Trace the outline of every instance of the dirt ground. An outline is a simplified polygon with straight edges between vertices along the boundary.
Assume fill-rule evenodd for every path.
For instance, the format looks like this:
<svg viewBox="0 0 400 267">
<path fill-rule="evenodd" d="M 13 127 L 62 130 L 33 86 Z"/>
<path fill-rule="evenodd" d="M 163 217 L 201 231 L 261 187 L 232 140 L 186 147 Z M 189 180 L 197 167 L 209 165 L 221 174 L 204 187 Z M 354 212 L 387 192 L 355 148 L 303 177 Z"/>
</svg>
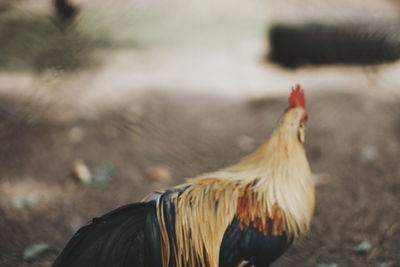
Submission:
<svg viewBox="0 0 400 267">
<path fill-rule="evenodd" d="M 259 102 L 229 101 L 199 95 L 196 102 L 190 101 L 192 95 L 173 96 L 151 92 L 138 99 L 132 99 L 132 104 L 122 109 L 110 111 L 99 118 L 82 119 L 66 124 L 59 124 L 39 119 L 34 120 L 15 110 L 20 104 L 7 105 L 7 111 L 2 110 L 1 123 L 2 164 L 0 169 L 1 211 L 2 215 L 0 220 L 2 241 L 0 247 L 2 266 L 46 266 L 76 230 L 88 220 L 126 203 L 139 200 L 150 191 L 182 182 L 184 178 L 203 172 L 214 170 L 236 161 L 268 136 L 286 105 L 284 98 L 268 99 Z M 400 186 L 399 101 L 382 102 L 361 95 L 337 94 L 315 94 L 308 97 L 310 119 L 307 132 L 307 151 L 313 171 L 330 175 L 332 182 L 317 189 L 317 207 L 311 231 L 307 238 L 294 245 L 275 266 L 314 266 L 318 263 L 335 263 L 339 266 L 400 266 L 400 228 Z M 69 167 L 76 158 L 84 159 L 92 169 L 107 165 L 117 169 L 117 175 L 106 187 L 92 188 L 80 185 L 69 176 Z M 21 253 L 28 244 L 44 242 L 56 250 L 32 264 L 21 264 Z M 160 164 L 168 166 L 173 173 L 173 181 L 169 184 L 149 181 L 144 175 L 144 170 L 151 166 Z M 39 195 L 41 200 L 36 207 L 16 211 L 11 202 L 14 197 L 33 193 Z M 360 256 L 355 250 L 358 244 L 366 240 L 372 244 L 372 249 Z M 72 142 L 69 133 L 78 126 L 84 135 L 79 142 Z M 361 153 L 365 147 L 375 147 L 376 156 L 363 158 Z M 252 141 L 243 146 L 241 141 L 244 137 Z"/>
<path fill-rule="evenodd" d="M 91 219 L 119 206 L 139 200 L 151 191 L 175 185 L 196 174 L 215 170 L 235 162 L 254 149 L 270 134 L 283 110 L 287 107 L 287 95 L 292 84 L 299 82 L 306 88 L 309 122 L 307 127 L 306 148 L 313 172 L 330 178 L 329 182 L 317 188 L 317 204 L 310 234 L 294 245 L 273 266 L 306 266 L 325 267 L 366 266 L 383 267 L 400 266 L 400 96 L 397 91 L 400 84 L 398 63 L 374 67 L 358 67 L 329 66 L 289 71 L 278 68 L 260 59 L 264 37 L 257 34 L 264 32 L 264 22 L 255 1 L 240 10 L 240 21 L 220 19 L 218 11 L 227 7 L 226 1 L 209 10 L 200 4 L 193 6 L 177 0 L 171 6 L 156 4 L 161 10 L 136 6 L 140 11 L 149 10 L 148 14 L 140 13 L 132 22 L 132 26 L 119 28 L 114 11 L 106 14 L 104 21 L 89 16 L 81 20 L 86 27 L 61 35 L 49 26 L 48 20 L 32 15 L 20 19 L 20 14 L 0 14 L 0 33 L 19 29 L 1 42 L 0 69 L 0 266 L 49 266 L 74 232 Z M 83 160 L 95 176 L 103 178 L 102 182 L 93 186 L 83 185 L 71 176 L 71 165 L 78 159 Z M 31 262 L 24 262 L 22 254 L 30 244 L 46 243 L 51 249 Z M 145 174 L 149 167 L 165 165 L 173 176 L 171 181 L 151 181 Z M 177 6 L 189 12 L 181 17 L 173 17 L 178 11 Z M 201 23 L 204 14 L 213 14 L 207 24 Z M 228 9 L 231 15 L 240 8 L 231 5 Z M 98 27 L 96 31 L 87 31 L 94 22 Z M 38 26 L 27 33 L 27 28 L 34 23 Z M 154 35 L 148 34 L 158 27 L 162 29 Z M 370 6 L 373 10 L 383 5 L 375 3 Z M 290 1 L 297 9 L 300 2 Z M 280 7 L 278 1 L 266 1 Z M 241 43 L 233 43 L 237 35 Z M 38 37 L 47 42 L 35 42 Z M 349 1 L 356 6 L 359 1 Z M 176 38 L 167 38 L 172 33 Z"/>
</svg>

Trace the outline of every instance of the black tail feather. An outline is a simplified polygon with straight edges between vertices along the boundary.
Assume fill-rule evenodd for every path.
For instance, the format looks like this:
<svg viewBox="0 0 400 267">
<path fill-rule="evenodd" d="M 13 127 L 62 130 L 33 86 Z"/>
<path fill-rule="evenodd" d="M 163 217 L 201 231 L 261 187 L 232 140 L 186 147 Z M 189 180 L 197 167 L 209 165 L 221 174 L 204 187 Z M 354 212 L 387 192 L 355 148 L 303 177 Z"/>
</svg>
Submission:
<svg viewBox="0 0 400 267">
<path fill-rule="evenodd" d="M 95 218 L 90 224 L 81 228 L 72 238 L 58 257 L 52 267 L 63 267 L 70 266 L 79 267 L 83 266 L 88 267 L 94 266 L 99 267 L 113 266 L 118 267 L 135 266 L 140 267 L 156 267 L 161 266 L 161 256 L 159 226 L 156 215 L 156 209 L 155 202 L 150 202 L 146 203 L 137 203 L 124 206 L 109 213 L 99 218 Z"/>
</svg>

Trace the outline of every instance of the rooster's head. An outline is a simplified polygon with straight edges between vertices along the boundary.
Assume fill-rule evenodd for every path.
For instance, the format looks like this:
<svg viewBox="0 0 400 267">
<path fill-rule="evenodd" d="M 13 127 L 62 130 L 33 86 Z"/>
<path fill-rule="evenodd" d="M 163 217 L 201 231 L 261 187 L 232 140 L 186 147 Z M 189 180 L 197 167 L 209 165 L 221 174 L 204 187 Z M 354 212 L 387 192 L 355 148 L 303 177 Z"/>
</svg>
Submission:
<svg viewBox="0 0 400 267">
<path fill-rule="evenodd" d="M 306 106 L 305 102 L 304 91 L 298 83 L 293 88 L 288 100 L 290 106 L 285 112 L 281 119 L 281 126 L 292 132 L 298 136 L 299 140 L 303 145 L 305 137 L 305 128 L 308 117 Z"/>
</svg>

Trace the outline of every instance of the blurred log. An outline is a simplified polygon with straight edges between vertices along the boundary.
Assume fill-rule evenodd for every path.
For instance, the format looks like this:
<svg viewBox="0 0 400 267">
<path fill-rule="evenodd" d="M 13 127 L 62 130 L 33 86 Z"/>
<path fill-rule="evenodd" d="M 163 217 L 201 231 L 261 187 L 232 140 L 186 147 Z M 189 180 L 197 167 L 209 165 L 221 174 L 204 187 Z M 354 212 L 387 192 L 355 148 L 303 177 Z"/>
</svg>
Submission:
<svg viewBox="0 0 400 267">
<path fill-rule="evenodd" d="M 400 19 L 392 19 L 394 20 L 338 23 L 329 23 L 311 22 L 295 24 L 277 24 L 272 26 L 269 33 L 269 37 L 271 48 L 269 59 L 274 62 L 289 68 L 298 67 L 303 65 L 336 64 L 376 64 L 394 61 L 400 58 Z"/>
</svg>

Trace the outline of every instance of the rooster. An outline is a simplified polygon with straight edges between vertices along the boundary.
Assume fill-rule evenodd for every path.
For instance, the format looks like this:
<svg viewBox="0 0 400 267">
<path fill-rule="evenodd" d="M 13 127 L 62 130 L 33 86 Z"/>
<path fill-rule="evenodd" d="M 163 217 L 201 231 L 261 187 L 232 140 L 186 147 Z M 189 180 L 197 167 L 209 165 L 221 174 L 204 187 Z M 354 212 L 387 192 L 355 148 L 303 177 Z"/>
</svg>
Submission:
<svg viewBox="0 0 400 267">
<path fill-rule="evenodd" d="M 258 149 L 235 164 L 226 168 L 190 179 L 186 183 L 166 190 L 152 193 L 141 202 L 127 205 L 117 209 L 99 218 L 94 218 L 91 223 L 83 227 L 75 234 L 55 261 L 53 267 L 73 266 L 122 267 L 128 266 L 141 267 L 199 267 L 268 266 L 274 261 L 297 239 L 308 232 L 313 213 L 315 198 L 315 188 L 304 149 L 305 129 L 307 114 L 303 89 L 296 84 L 289 97 L 289 106 L 280 119 L 277 127 L 269 138 Z"/>
</svg>

